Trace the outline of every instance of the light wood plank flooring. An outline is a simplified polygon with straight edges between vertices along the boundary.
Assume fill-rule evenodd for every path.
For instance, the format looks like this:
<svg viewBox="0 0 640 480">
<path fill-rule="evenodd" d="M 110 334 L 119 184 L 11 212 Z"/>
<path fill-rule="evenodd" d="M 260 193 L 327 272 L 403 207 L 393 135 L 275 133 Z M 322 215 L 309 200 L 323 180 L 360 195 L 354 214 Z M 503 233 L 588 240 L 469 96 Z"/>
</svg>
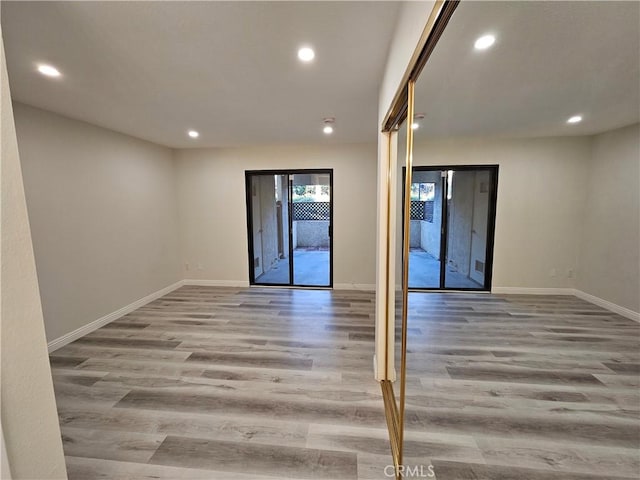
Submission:
<svg viewBox="0 0 640 480">
<path fill-rule="evenodd" d="M 391 461 L 380 387 L 372 378 L 374 295 L 363 292 L 183 287 L 51 354 L 54 383 L 70 479 L 383 479 Z M 639 477 L 638 451 L 640 430 L 640 325 L 573 297 L 511 296 L 411 293 L 406 464 L 427 476 L 432 466 L 438 479 L 610 479 Z"/>
</svg>

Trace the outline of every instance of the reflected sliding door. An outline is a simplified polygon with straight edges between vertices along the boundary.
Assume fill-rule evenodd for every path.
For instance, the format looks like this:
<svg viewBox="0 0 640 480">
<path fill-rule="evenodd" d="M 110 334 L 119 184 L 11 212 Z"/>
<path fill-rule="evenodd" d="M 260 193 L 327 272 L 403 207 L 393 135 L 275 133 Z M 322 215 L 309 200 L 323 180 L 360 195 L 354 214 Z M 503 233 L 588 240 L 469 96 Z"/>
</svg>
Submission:
<svg viewBox="0 0 640 480">
<path fill-rule="evenodd" d="M 246 172 L 246 181 L 250 284 L 255 285 L 323 287 L 332 287 L 332 170 L 297 170 L 293 171 L 262 171 Z"/>
<path fill-rule="evenodd" d="M 497 183 L 497 166 L 458 166 L 454 167 L 414 167 L 411 191 L 411 229 L 409 275 L 409 288 L 416 289 L 491 290 L 491 279 Z"/>
<path fill-rule="evenodd" d="M 444 288 L 455 289 L 490 289 L 488 261 L 493 249 L 494 202 L 492 193 L 495 189 L 493 177 L 494 170 L 470 168 L 466 169 L 447 170 L 447 192 L 446 265 L 444 272 Z"/>
</svg>

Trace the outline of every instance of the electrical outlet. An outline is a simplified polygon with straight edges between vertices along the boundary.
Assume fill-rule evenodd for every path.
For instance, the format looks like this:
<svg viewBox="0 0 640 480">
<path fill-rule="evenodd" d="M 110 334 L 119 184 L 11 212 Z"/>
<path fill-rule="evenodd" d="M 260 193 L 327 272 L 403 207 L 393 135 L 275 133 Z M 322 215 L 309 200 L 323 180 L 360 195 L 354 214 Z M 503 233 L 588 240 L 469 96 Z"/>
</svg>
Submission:
<svg viewBox="0 0 640 480">
<path fill-rule="evenodd" d="M 554 268 L 550 270 L 549 275 L 551 277 L 556 277 L 557 275 L 557 270 Z"/>
<path fill-rule="evenodd" d="M 185 265 L 185 270 L 188 271 L 190 270 L 190 264 L 187 262 L 185 262 L 184 267 Z"/>
<path fill-rule="evenodd" d="M 567 272 L 567 278 L 574 278 L 574 270 L 572 269 L 568 269 Z"/>
<path fill-rule="evenodd" d="M 198 263 L 197 265 L 197 269 L 200 270 L 204 270 L 204 265 L 202 263 Z"/>
</svg>

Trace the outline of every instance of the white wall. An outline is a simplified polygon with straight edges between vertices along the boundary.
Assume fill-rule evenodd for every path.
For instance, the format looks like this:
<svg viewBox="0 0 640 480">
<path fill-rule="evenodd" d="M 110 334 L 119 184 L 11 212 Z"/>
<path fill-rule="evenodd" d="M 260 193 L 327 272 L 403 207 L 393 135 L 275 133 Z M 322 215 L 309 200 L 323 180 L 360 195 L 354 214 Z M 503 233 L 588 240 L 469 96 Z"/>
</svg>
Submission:
<svg viewBox="0 0 640 480">
<path fill-rule="evenodd" d="M 21 104 L 14 104 L 14 110 L 36 261 L 38 270 L 47 337 L 51 341 L 165 287 L 181 280 L 178 252 L 175 180 L 171 150 L 137 139 Z"/>
<path fill-rule="evenodd" d="M 0 250 L 1 261 L 0 290 L 0 331 L 1 427 L 7 455 L 2 455 L 0 478 L 59 479 L 67 478 L 46 344 L 44 326 L 26 205 L 6 68 L 4 48 L 0 42 L 1 60 L 1 147 L 0 151 L 1 191 L 0 203 L 1 207 Z"/>
<path fill-rule="evenodd" d="M 575 277 L 578 266 L 578 246 L 580 242 L 590 150 L 590 137 L 557 137 L 533 139 L 476 139 L 430 140 L 426 143 L 418 138 L 414 146 L 414 164 L 436 166 L 456 165 L 497 164 L 499 169 L 493 280 L 494 290 L 502 287 L 537 288 L 572 288 L 575 284 Z"/>
<path fill-rule="evenodd" d="M 180 150 L 176 152 L 181 255 L 183 264 L 189 264 L 189 270 L 183 265 L 183 276 L 188 279 L 214 281 L 221 284 L 239 285 L 248 284 L 248 252 L 245 183 L 244 170 L 330 168 L 334 170 L 333 187 L 334 215 L 334 286 L 344 287 L 348 284 L 373 285 L 375 276 L 375 269 L 376 145 L 365 145 L 260 147 Z"/>
<path fill-rule="evenodd" d="M 593 136 L 591 155 L 589 161 L 589 175 L 584 187 L 586 194 L 585 213 L 581 233 L 580 264 L 577 287 L 582 291 L 636 312 L 640 312 L 640 252 L 640 124 Z"/>
</svg>

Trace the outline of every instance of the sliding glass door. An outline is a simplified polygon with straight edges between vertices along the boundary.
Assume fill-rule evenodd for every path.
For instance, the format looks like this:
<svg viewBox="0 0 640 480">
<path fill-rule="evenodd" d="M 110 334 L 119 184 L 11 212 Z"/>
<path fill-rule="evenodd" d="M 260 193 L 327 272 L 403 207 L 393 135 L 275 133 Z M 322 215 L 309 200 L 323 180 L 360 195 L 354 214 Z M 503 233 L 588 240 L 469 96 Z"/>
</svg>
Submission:
<svg viewBox="0 0 640 480">
<path fill-rule="evenodd" d="M 291 267 L 288 230 L 289 184 L 288 175 L 276 174 L 256 174 L 248 176 L 248 187 L 250 198 L 251 236 L 252 253 L 250 257 L 253 279 L 262 283 L 278 285 L 289 285 L 291 281 L 290 267 Z"/>
<path fill-rule="evenodd" d="M 318 287 L 332 287 L 332 170 L 296 170 L 292 171 L 247 171 L 246 176 L 250 284 L 255 285 L 272 285 Z"/>
<path fill-rule="evenodd" d="M 297 173 L 291 175 L 292 193 L 291 225 L 293 256 L 293 285 L 330 286 L 331 244 L 331 173 Z"/>
<path fill-rule="evenodd" d="M 457 166 L 453 167 L 417 167 L 413 169 L 411 192 L 411 231 L 409 269 L 409 289 L 491 290 L 491 279 L 497 184 L 497 166 Z"/>
</svg>

